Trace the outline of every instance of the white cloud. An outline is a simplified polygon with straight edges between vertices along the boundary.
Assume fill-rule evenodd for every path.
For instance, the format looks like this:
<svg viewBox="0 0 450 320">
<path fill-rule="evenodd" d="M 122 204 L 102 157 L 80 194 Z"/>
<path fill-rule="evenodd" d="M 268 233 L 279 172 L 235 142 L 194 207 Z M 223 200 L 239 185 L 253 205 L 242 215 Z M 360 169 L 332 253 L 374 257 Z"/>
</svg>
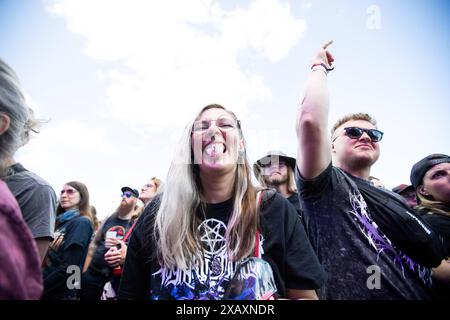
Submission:
<svg viewBox="0 0 450 320">
<path fill-rule="evenodd" d="M 85 38 L 84 53 L 99 62 L 98 75 L 102 75 L 109 85 L 105 92 L 110 115 L 130 125 L 159 127 L 184 124 L 201 107 L 210 103 L 220 103 L 230 107 L 237 112 L 244 113 L 251 103 L 271 99 L 272 95 L 262 76 L 248 66 L 239 65 L 239 54 L 249 50 L 253 52 L 252 56 L 274 63 L 284 58 L 303 35 L 306 28 L 305 22 L 292 16 L 289 5 L 277 0 L 260 0 L 251 2 L 248 7 L 224 11 L 216 1 L 181 1 L 95 0 L 64 0 L 60 1 L 46 1 L 48 10 L 54 14 L 66 18 L 68 30 Z"/>
<path fill-rule="evenodd" d="M 115 188 L 115 178 L 111 176 L 112 170 L 121 170 L 120 166 L 114 162 L 121 150 L 116 150 L 108 138 L 104 128 L 92 128 L 83 123 L 72 121 L 64 121 L 53 126 L 44 124 L 40 134 L 31 139 L 29 143 L 16 153 L 15 159 L 27 168 L 47 180 L 57 192 L 67 182 L 73 180 L 81 181 L 87 185 L 93 202 L 100 208 L 102 217 L 112 210 L 111 203 L 111 195 L 120 194 Z"/>
<path fill-rule="evenodd" d="M 230 8 L 230 4 L 226 2 L 227 10 L 220 2 L 211 0 L 169 1 L 108 0 L 44 0 L 47 10 L 54 16 L 63 18 L 69 31 L 83 40 L 82 52 L 97 65 L 91 73 L 105 91 L 100 95 L 102 101 L 94 100 L 99 109 L 82 111 L 76 122 L 60 120 L 56 126 L 46 126 L 40 136 L 18 153 L 18 160 L 46 179 L 57 189 L 70 180 L 79 180 L 87 185 L 91 194 L 92 203 L 96 206 L 101 217 L 112 212 L 119 202 L 120 186 L 128 185 L 138 188 L 149 178 L 156 175 L 163 180 L 182 127 L 203 106 L 210 103 L 220 103 L 230 108 L 243 119 L 250 113 L 249 105 L 272 99 L 272 93 L 256 63 L 274 64 L 285 58 L 307 30 L 305 22 L 294 17 L 288 4 L 277 0 L 259 0 L 250 2 L 247 6 Z M 99 123 L 94 129 L 81 122 L 90 114 L 96 116 L 90 121 Z M 257 141 L 258 130 L 250 139 Z M 74 83 L 82 79 L 70 79 Z M 253 149 L 262 150 L 262 145 Z"/>
<path fill-rule="evenodd" d="M 106 138 L 106 133 L 104 128 L 90 128 L 87 124 L 71 120 L 67 120 L 53 126 L 47 126 L 37 138 L 32 140 L 31 148 L 33 152 L 58 150 L 63 151 L 71 151 L 72 153 L 85 152 L 100 152 L 104 154 L 109 154 L 115 150 Z"/>
<path fill-rule="evenodd" d="M 313 5 L 314 4 L 310 1 L 306 2 L 303 2 L 301 5 L 302 8 L 307 9 L 311 9 Z"/>
</svg>

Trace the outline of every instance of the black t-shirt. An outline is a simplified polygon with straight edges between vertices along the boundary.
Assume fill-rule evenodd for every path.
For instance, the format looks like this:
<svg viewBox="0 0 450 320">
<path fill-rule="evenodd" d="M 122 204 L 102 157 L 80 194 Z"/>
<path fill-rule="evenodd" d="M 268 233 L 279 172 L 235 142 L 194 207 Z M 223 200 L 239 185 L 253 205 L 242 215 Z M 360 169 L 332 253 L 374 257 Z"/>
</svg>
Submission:
<svg viewBox="0 0 450 320">
<path fill-rule="evenodd" d="M 301 217 L 302 215 L 301 210 L 298 193 L 296 192 L 294 192 L 294 193 L 286 199 L 292 204 L 299 215 Z"/>
<path fill-rule="evenodd" d="M 91 263 L 89 267 L 99 274 L 100 272 L 103 276 L 108 277 L 111 275 L 112 269 L 106 262 L 104 258 L 105 253 L 109 250 L 105 246 L 105 241 L 106 237 L 117 238 L 115 239 L 123 240 L 129 227 L 130 227 L 129 220 L 120 219 L 115 214 L 105 221 L 102 227 L 98 232 L 101 232 L 101 238 L 100 238 L 95 251 L 92 257 Z"/>
<path fill-rule="evenodd" d="M 225 236 L 228 220 L 233 208 L 232 199 L 222 203 L 207 205 L 204 219 L 199 227 L 200 239 L 204 249 L 204 260 L 188 272 L 180 270 L 168 270 L 161 267 L 155 257 L 153 235 L 145 231 L 153 229 L 145 227 L 153 218 L 159 207 L 160 199 L 156 198 L 145 210 L 136 225 L 130 240 L 119 292 L 119 299 L 221 299 L 236 268 L 236 263 L 229 260 L 226 253 Z M 261 232 L 262 258 L 272 266 L 276 285 L 279 293 L 283 296 L 285 288 L 294 289 L 316 289 L 324 283 L 325 275 L 321 266 L 310 245 L 301 222 L 294 208 L 280 195 L 276 194 L 261 211 Z M 148 252 L 146 244 L 149 239 L 152 243 L 153 252 Z"/>
<path fill-rule="evenodd" d="M 345 178 L 343 173 L 330 164 L 319 176 L 311 180 L 304 180 L 296 169 L 296 180 L 301 202 L 304 220 L 311 243 L 329 276 L 326 285 L 319 290 L 319 298 L 324 299 L 427 299 L 431 298 L 428 286 L 431 280 L 431 273 L 429 269 L 421 267 L 399 252 L 383 234 L 372 220 L 369 208 L 373 206 L 369 199 L 361 200 L 360 195 Z M 356 183 L 368 183 L 361 179 L 347 175 Z M 383 190 L 373 187 L 373 192 L 383 192 Z M 384 192 L 385 197 L 393 197 L 390 193 Z"/>
<path fill-rule="evenodd" d="M 48 250 L 44 263 L 43 274 L 45 290 L 44 294 L 44 298 L 55 299 L 59 299 L 68 298 L 71 294 L 66 284 L 66 280 L 69 275 L 66 268 L 71 265 L 77 265 L 82 270 L 87 253 L 91 237 L 93 233 L 93 229 L 91 221 L 86 216 L 77 216 L 57 226 L 54 239 Z M 76 255 L 72 254 L 76 251 Z"/>
<path fill-rule="evenodd" d="M 447 261 L 450 261 L 450 217 L 446 215 L 440 213 L 434 212 L 430 212 L 426 210 L 419 211 L 423 220 L 427 222 L 432 228 L 442 236 L 447 253 L 448 256 Z M 440 282 L 435 280 L 433 283 L 433 290 L 435 290 L 438 299 L 445 300 L 450 300 L 450 284 L 444 282 Z"/>
<path fill-rule="evenodd" d="M 448 257 L 450 257 L 450 216 L 438 213 L 432 213 L 425 211 L 420 211 L 422 219 L 426 221 L 434 230 L 442 236 Z"/>
</svg>

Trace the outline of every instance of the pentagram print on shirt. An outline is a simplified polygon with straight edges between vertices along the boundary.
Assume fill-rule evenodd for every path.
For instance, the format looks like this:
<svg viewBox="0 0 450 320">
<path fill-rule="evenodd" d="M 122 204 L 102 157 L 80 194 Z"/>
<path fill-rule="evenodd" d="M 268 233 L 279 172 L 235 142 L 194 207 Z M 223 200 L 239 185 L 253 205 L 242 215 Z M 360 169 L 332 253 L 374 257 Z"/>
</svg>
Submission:
<svg viewBox="0 0 450 320">
<path fill-rule="evenodd" d="M 221 299 L 225 291 L 226 286 L 232 277 L 236 268 L 237 263 L 230 261 L 226 251 L 225 233 L 226 235 L 226 226 L 224 222 L 220 220 L 212 218 L 203 221 L 198 228 L 200 242 L 203 247 L 203 260 L 196 263 L 192 270 L 184 271 L 179 269 L 171 270 L 162 268 L 152 275 L 152 297 L 155 299 L 166 299 L 170 297 L 177 299 Z"/>
</svg>

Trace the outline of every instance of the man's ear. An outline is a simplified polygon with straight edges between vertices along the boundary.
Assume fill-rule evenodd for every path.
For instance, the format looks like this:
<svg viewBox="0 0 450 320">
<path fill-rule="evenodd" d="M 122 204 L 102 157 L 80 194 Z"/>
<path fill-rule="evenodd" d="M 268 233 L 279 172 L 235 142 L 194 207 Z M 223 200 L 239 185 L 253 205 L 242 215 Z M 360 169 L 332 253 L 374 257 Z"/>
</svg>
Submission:
<svg viewBox="0 0 450 320">
<path fill-rule="evenodd" d="M 4 113 L 0 113 L 0 135 L 4 134 L 9 128 L 10 124 L 10 117 Z"/>
<path fill-rule="evenodd" d="M 430 195 L 426 190 L 424 186 L 425 185 L 422 185 L 418 187 L 418 192 L 422 195 L 427 197 L 431 196 Z"/>
</svg>

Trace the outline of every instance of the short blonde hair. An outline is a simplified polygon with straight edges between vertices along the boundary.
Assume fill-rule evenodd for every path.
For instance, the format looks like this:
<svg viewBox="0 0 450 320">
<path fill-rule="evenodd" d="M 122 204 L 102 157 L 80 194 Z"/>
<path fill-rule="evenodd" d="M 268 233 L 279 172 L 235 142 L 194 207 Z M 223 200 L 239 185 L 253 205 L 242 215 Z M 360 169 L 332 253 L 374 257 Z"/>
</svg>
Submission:
<svg viewBox="0 0 450 320">
<path fill-rule="evenodd" d="M 357 113 L 353 114 L 350 114 L 343 117 L 336 122 L 333 126 L 331 130 L 331 136 L 333 136 L 337 128 L 338 128 L 343 124 L 349 121 L 354 120 L 361 120 L 369 122 L 375 126 L 376 127 L 377 127 L 377 123 L 375 119 L 368 114 L 366 113 Z"/>
<path fill-rule="evenodd" d="M 157 191 L 161 185 L 162 183 L 162 181 L 156 177 L 152 177 L 150 180 L 151 182 L 152 180 L 155 186 L 155 190 Z"/>
</svg>

